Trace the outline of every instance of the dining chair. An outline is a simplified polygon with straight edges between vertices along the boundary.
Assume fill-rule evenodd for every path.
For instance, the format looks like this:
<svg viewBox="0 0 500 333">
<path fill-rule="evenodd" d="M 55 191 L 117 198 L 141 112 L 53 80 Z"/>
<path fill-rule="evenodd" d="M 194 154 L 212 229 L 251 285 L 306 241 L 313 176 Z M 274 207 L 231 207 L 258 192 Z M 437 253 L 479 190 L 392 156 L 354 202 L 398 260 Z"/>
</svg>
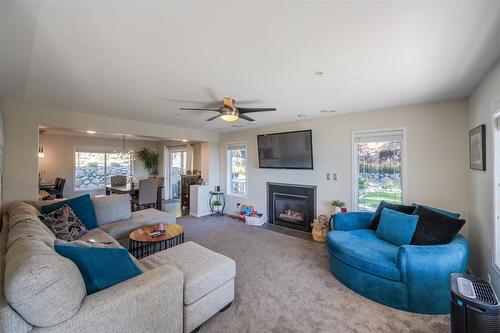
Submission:
<svg viewBox="0 0 500 333">
<path fill-rule="evenodd" d="M 138 210 L 149 207 L 153 207 L 156 208 L 157 197 L 158 189 L 158 180 L 155 178 L 144 179 L 139 181 L 139 190 L 138 197 L 132 199 L 132 203 L 138 208 Z"/>
<path fill-rule="evenodd" d="M 54 186 L 55 187 L 46 189 L 46 190 L 49 194 L 54 196 L 57 198 L 62 198 L 63 196 L 63 192 L 65 184 L 65 179 L 58 177 L 57 177 L 54 184 Z"/>
<path fill-rule="evenodd" d="M 113 175 L 115 176 L 111 176 L 110 179 L 111 186 L 122 186 L 127 184 L 127 177 L 123 175 Z"/>
</svg>

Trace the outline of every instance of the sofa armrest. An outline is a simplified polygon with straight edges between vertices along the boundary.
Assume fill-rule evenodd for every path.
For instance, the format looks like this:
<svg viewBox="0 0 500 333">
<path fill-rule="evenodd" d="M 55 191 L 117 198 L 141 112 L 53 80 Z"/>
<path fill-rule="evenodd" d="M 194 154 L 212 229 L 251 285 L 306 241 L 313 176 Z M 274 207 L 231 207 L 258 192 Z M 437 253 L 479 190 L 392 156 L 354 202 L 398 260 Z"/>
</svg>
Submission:
<svg viewBox="0 0 500 333">
<path fill-rule="evenodd" d="M 98 332 L 170 332 L 180 333 L 183 329 L 183 286 L 184 280 L 183 273 L 174 267 L 167 265 L 162 265 L 133 278 L 88 296 L 84 300 L 76 315 L 64 322 L 54 326 L 45 328 L 35 328 L 33 332 L 87 332 L 91 333 Z"/>
<path fill-rule="evenodd" d="M 435 308 L 436 312 L 430 313 L 444 313 L 437 309 L 449 308 L 450 301 L 449 280 L 450 273 L 464 273 L 467 268 L 469 249 L 468 240 L 458 234 L 451 243 L 443 245 L 422 246 L 412 245 L 403 245 L 400 249 L 397 258 L 397 266 L 401 273 L 402 281 L 407 284 L 410 310 L 417 311 L 420 307 L 430 309 Z M 425 298 L 421 296 L 421 290 L 426 290 L 426 295 L 433 294 L 432 298 Z"/>
<path fill-rule="evenodd" d="M 374 213 L 368 212 L 348 212 L 344 213 L 338 213 L 332 216 L 332 230 L 348 231 L 362 229 L 366 229 L 369 224 L 372 217 Z"/>
</svg>

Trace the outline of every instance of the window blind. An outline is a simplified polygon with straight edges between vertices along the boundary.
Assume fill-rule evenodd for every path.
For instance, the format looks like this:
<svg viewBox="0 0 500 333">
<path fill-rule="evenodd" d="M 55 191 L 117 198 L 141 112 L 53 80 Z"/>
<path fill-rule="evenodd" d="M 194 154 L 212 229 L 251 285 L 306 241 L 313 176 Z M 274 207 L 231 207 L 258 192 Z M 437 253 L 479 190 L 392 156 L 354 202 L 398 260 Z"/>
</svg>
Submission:
<svg viewBox="0 0 500 333">
<path fill-rule="evenodd" d="M 380 131 L 374 132 L 356 133 L 354 138 L 354 142 L 358 143 L 367 142 L 403 142 L 403 130 L 395 130 L 393 131 Z"/>
<path fill-rule="evenodd" d="M 243 143 L 232 143 L 227 145 L 227 150 L 239 150 L 246 149 L 246 145 Z"/>
</svg>

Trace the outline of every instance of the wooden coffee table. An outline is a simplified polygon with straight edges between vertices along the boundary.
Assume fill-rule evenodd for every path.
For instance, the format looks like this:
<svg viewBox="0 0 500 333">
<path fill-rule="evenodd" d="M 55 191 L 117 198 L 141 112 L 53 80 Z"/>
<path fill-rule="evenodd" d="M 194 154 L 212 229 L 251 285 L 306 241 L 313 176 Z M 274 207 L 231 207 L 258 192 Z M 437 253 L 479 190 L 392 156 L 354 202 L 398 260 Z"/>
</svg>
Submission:
<svg viewBox="0 0 500 333">
<path fill-rule="evenodd" d="M 176 224 L 164 224 L 165 234 L 158 237 L 151 237 L 150 234 L 157 229 L 157 224 L 139 228 L 129 234 L 129 252 L 135 257 L 139 259 L 174 246 L 184 243 L 184 229 L 182 225 Z"/>
</svg>

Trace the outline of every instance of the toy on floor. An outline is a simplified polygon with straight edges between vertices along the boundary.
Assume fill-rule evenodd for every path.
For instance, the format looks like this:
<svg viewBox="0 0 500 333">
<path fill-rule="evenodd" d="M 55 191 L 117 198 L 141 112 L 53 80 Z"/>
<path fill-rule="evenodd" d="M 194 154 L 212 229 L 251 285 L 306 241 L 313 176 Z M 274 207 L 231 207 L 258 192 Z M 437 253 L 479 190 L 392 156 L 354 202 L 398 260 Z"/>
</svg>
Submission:
<svg viewBox="0 0 500 333">
<path fill-rule="evenodd" d="M 239 215 L 240 220 L 244 221 L 247 225 L 259 226 L 263 225 L 266 221 L 267 220 L 264 214 L 258 212 L 254 210 L 254 207 L 249 205 L 241 205 L 240 210 L 240 217 Z"/>
</svg>

